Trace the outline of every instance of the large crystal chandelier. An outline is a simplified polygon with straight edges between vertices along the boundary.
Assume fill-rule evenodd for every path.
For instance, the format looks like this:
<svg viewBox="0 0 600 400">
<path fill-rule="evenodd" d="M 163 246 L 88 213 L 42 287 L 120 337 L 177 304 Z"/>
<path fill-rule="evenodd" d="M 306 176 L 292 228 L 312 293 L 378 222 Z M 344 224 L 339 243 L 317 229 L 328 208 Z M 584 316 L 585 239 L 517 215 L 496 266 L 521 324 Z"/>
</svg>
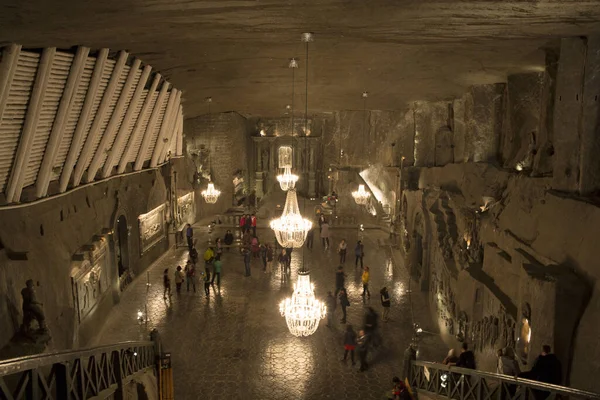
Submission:
<svg viewBox="0 0 600 400">
<path fill-rule="evenodd" d="M 312 227 L 312 222 L 302 217 L 299 208 L 295 189 L 289 189 L 286 196 L 286 201 L 283 212 L 280 218 L 271 221 L 270 226 L 274 231 L 277 240 L 280 245 L 285 248 L 298 248 L 302 247 L 306 238 L 308 232 Z"/>
<path fill-rule="evenodd" d="M 277 179 L 279 183 L 281 188 L 283 191 L 287 191 L 295 188 L 295 185 L 299 178 L 297 175 L 291 173 L 291 169 L 290 167 L 286 167 L 283 174 L 277 175 Z"/>
<path fill-rule="evenodd" d="M 280 309 L 281 315 L 285 317 L 289 331 L 295 336 L 299 337 L 312 335 L 317 330 L 320 320 L 325 317 L 327 311 L 325 304 L 315 298 L 314 291 L 314 287 L 310 281 L 309 272 L 303 271 L 298 273 L 298 279 L 294 287 L 294 291 L 291 298 L 287 298 L 280 303 Z"/>
<path fill-rule="evenodd" d="M 361 184 L 360 184 L 358 190 L 353 192 L 352 191 L 352 195 L 357 205 L 367 205 L 368 202 L 370 197 L 370 193 L 365 190 L 365 186 Z"/>
<path fill-rule="evenodd" d="M 207 203 L 212 204 L 216 203 L 221 192 L 215 188 L 213 183 L 209 181 L 207 188 L 207 189 L 202 191 L 201 194 L 206 202 Z"/>
</svg>

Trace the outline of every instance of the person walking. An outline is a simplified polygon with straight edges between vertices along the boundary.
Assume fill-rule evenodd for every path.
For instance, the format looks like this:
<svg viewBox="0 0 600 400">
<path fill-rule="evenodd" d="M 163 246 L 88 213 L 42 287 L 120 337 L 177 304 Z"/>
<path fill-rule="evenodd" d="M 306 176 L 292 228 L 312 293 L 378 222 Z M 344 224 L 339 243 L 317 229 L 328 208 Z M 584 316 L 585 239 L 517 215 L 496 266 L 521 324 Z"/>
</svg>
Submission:
<svg viewBox="0 0 600 400">
<path fill-rule="evenodd" d="M 248 213 L 245 218 L 245 226 L 244 229 L 246 230 L 244 231 L 249 233 L 251 229 L 252 223 L 251 217 Z"/>
<path fill-rule="evenodd" d="M 163 295 L 164 299 L 167 299 L 167 293 L 170 298 L 171 296 L 171 281 L 169 275 L 169 270 L 168 268 L 164 270 L 163 277 L 164 292 Z"/>
<path fill-rule="evenodd" d="M 552 353 L 550 345 L 543 345 L 541 354 L 536 358 L 530 371 L 525 372 L 520 375 L 528 379 L 530 379 L 545 383 L 560 385 L 562 378 L 562 367 L 560 362 L 554 353 Z"/>
<path fill-rule="evenodd" d="M 360 260 L 360 265 L 362 269 L 363 267 L 364 247 L 360 239 L 355 247 L 355 258 L 356 256 L 355 263 L 355 267 L 357 267 Z"/>
<path fill-rule="evenodd" d="M 330 290 L 326 299 L 327 313 L 327 327 L 331 327 L 333 325 L 334 313 L 336 306 L 336 299 Z"/>
<path fill-rule="evenodd" d="M 246 219 L 245 215 L 242 215 L 240 219 L 239 226 L 241 233 L 242 236 L 245 233 Z"/>
<path fill-rule="evenodd" d="M 322 228 L 323 222 L 324 224 L 326 220 L 323 214 L 320 214 L 318 222 L 319 226 L 319 232 L 321 235 Z"/>
<path fill-rule="evenodd" d="M 212 247 L 208 247 L 204 253 L 203 257 L 205 264 L 205 273 L 210 276 L 210 268 L 214 259 L 215 254 L 214 251 Z"/>
<path fill-rule="evenodd" d="M 288 264 L 289 257 L 285 249 L 282 249 L 281 252 L 278 257 L 278 261 L 280 265 L 280 268 L 282 275 L 286 273 Z"/>
<path fill-rule="evenodd" d="M 175 275 L 176 291 L 178 295 L 181 293 L 181 287 L 185 279 L 184 275 L 182 271 L 182 267 L 178 266 L 176 270 Z"/>
<path fill-rule="evenodd" d="M 252 214 L 251 219 L 251 225 L 252 231 L 254 236 L 256 236 L 257 220 L 257 219 L 255 215 L 256 214 Z"/>
<path fill-rule="evenodd" d="M 196 292 L 195 275 L 195 267 L 193 263 L 189 260 L 186 266 L 185 270 L 186 280 L 186 284 L 187 292 L 191 291 L 190 290 L 190 284 L 192 285 L 194 294 Z"/>
<path fill-rule="evenodd" d="M 251 271 L 250 267 L 251 261 L 251 256 L 250 251 L 246 248 L 244 248 L 243 251 L 244 260 L 245 268 L 245 277 L 250 277 L 251 275 Z"/>
<path fill-rule="evenodd" d="M 211 281 L 211 285 L 214 284 L 215 279 L 215 277 L 217 281 L 217 285 L 220 289 L 221 274 L 222 266 L 221 258 L 221 255 L 217 255 L 214 262 L 213 263 L 213 275 Z"/>
<path fill-rule="evenodd" d="M 348 299 L 346 289 L 342 288 L 340 291 L 339 297 L 343 315 L 341 320 L 340 322 L 345 324 L 346 323 L 347 313 L 347 307 L 351 305 Z"/>
<path fill-rule="evenodd" d="M 198 252 L 195 247 L 191 247 L 193 248 L 189 251 L 189 255 L 191 260 L 194 265 L 198 262 Z"/>
<path fill-rule="evenodd" d="M 367 371 L 368 367 L 367 361 L 368 345 L 368 337 L 364 330 L 359 330 L 359 336 L 357 340 L 360 365 L 359 372 Z"/>
<path fill-rule="evenodd" d="M 474 353 L 468 349 L 468 344 L 465 342 L 463 342 L 461 348 L 461 352 L 456 363 L 448 363 L 449 366 L 455 366 L 463 368 L 472 369 L 476 369 L 476 365 Z"/>
<path fill-rule="evenodd" d="M 193 227 L 192 229 L 191 224 L 188 223 L 186 226 L 186 237 L 187 241 L 188 251 L 191 251 L 193 247 Z"/>
<path fill-rule="evenodd" d="M 224 243 L 227 247 L 227 251 L 229 252 L 232 244 L 233 244 L 234 240 L 234 237 L 231 231 L 232 230 L 227 230 L 227 231 L 224 237 Z"/>
<path fill-rule="evenodd" d="M 345 275 L 343 268 L 344 267 L 340 265 L 336 273 L 336 283 L 335 296 L 337 297 L 339 292 L 345 287 Z"/>
<path fill-rule="evenodd" d="M 266 262 L 265 273 L 269 273 L 269 275 L 272 271 L 272 266 L 274 258 L 274 251 L 271 245 L 267 243 L 266 248 Z"/>
<path fill-rule="evenodd" d="M 344 337 L 344 356 L 342 360 L 345 363 L 349 352 L 353 367 L 355 364 L 355 359 L 354 354 L 357 343 L 357 337 L 355 332 L 353 329 L 352 325 L 348 324 L 346 330 Z"/>
<path fill-rule="evenodd" d="M 308 249 L 312 249 L 313 248 L 314 232 L 314 228 L 312 228 L 308 231 L 306 239 L 306 246 Z"/>
<path fill-rule="evenodd" d="M 292 257 L 293 247 L 286 247 L 285 250 L 287 257 L 287 265 L 286 265 L 288 274 L 289 273 L 291 273 L 291 263 Z"/>
<path fill-rule="evenodd" d="M 251 242 L 251 249 L 253 256 L 253 258 L 259 258 L 260 254 L 260 245 L 257 237 L 255 236 L 253 236 Z"/>
<path fill-rule="evenodd" d="M 208 272 L 205 276 L 204 283 L 204 287 L 207 300 L 208 299 L 210 294 L 210 290 L 211 280 L 210 272 Z"/>
<path fill-rule="evenodd" d="M 263 272 L 266 273 L 267 259 L 267 247 L 265 244 L 261 244 L 260 247 L 260 257 L 263 264 Z"/>
<path fill-rule="evenodd" d="M 215 246 L 216 244 L 216 255 L 214 256 L 218 256 L 222 255 L 223 251 L 223 243 L 221 239 L 222 238 L 217 238 L 216 241 Z"/>
<path fill-rule="evenodd" d="M 339 245 L 338 250 L 340 257 L 340 264 L 344 264 L 346 260 L 347 246 L 345 239 L 342 239 Z"/>
<path fill-rule="evenodd" d="M 361 278 L 363 286 L 363 291 L 362 296 L 364 297 L 366 293 L 368 299 L 370 299 L 369 282 L 370 278 L 369 267 L 365 266 L 363 270 L 362 276 Z"/>
<path fill-rule="evenodd" d="M 388 317 L 390 309 L 391 304 L 389 292 L 388 293 L 387 287 L 383 287 L 380 292 L 381 301 L 383 309 L 383 314 L 382 318 L 384 322 L 388 322 L 389 318 Z"/>
<path fill-rule="evenodd" d="M 321 233 L 322 245 L 325 249 L 329 248 L 330 244 L 329 237 L 329 225 L 327 221 L 325 220 L 321 226 Z"/>
</svg>

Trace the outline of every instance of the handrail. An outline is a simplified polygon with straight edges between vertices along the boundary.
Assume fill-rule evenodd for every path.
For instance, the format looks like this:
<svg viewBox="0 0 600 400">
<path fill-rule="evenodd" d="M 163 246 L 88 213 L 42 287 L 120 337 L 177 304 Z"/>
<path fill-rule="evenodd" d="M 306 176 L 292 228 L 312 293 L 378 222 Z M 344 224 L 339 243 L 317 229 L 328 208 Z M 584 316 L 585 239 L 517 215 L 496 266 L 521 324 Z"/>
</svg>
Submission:
<svg viewBox="0 0 600 400">
<path fill-rule="evenodd" d="M 129 341 L 77 350 L 70 350 L 34 356 L 28 356 L 0 361 L 0 399 L 35 399 L 42 398 L 51 400 L 101 398 L 121 398 L 124 386 L 137 375 L 146 371 L 157 371 L 157 345 L 151 341 Z"/>
<path fill-rule="evenodd" d="M 154 346 L 154 343 L 150 341 L 127 341 L 114 344 L 106 345 L 83 349 L 61 351 L 13 358 L 0 361 L 0 376 L 11 374 L 16 371 L 35 368 L 46 365 L 52 364 L 58 362 L 72 360 L 77 358 L 86 357 L 102 352 L 115 351 L 127 347 L 131 347 Z"/>
<path fill-rule="evenodd" d="M 539 397 L 539 393 L 544 392 L 548 393 L 547 398 L 552 399 L 558 395 L 576 399 L 589 399 L 600 400 L 600 394 L 583 390 L 572 388 L 489 372 L 444 365 L 437 363 L 421 361 L 412 361 L 409 381 L 412 387 L 418 391 L 421 390 L 454 399 L 465 400 L 504 399 L 508 398 L 519 399 L 534 399 Z"/>
</svg>

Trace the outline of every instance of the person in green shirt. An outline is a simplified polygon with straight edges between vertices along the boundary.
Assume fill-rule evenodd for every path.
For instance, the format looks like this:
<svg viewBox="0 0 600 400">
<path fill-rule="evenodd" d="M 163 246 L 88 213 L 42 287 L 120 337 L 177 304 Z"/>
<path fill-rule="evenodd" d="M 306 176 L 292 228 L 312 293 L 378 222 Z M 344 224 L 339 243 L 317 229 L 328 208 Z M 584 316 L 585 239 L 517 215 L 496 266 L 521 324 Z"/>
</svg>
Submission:
<svg viewBox="0 0 600 400">
<path fill-rule="evenodd" d="M 220 259 L 222 255 L 218 254 L 217 254 L 213 263 L 213 276 L 210 284 L 214 284 L 215 278 L 216 276 L 217 278 L 217 285 L 220 289 L 220 281 L 221 277 L 222 263 Z"/>
</svg>

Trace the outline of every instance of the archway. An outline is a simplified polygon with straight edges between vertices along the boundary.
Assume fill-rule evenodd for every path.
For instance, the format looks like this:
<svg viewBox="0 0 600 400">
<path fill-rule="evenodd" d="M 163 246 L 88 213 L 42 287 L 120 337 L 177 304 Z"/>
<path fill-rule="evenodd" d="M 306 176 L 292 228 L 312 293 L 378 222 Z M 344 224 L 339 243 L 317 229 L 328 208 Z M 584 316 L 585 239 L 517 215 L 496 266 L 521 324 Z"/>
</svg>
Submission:
<svg viewBox="0 0 600 400">
<path fill-rule="evenodd" d="M 125 276 L 128 275 L 130 266 L 129 263 L 129 230 L 126 217 L 124 215 L 120 215 L 117 220 L 115 230 L 117 241 L 115 248 L 117 259 L 117 263 L 119 278 L 120 279 Z"/>
</svg>

